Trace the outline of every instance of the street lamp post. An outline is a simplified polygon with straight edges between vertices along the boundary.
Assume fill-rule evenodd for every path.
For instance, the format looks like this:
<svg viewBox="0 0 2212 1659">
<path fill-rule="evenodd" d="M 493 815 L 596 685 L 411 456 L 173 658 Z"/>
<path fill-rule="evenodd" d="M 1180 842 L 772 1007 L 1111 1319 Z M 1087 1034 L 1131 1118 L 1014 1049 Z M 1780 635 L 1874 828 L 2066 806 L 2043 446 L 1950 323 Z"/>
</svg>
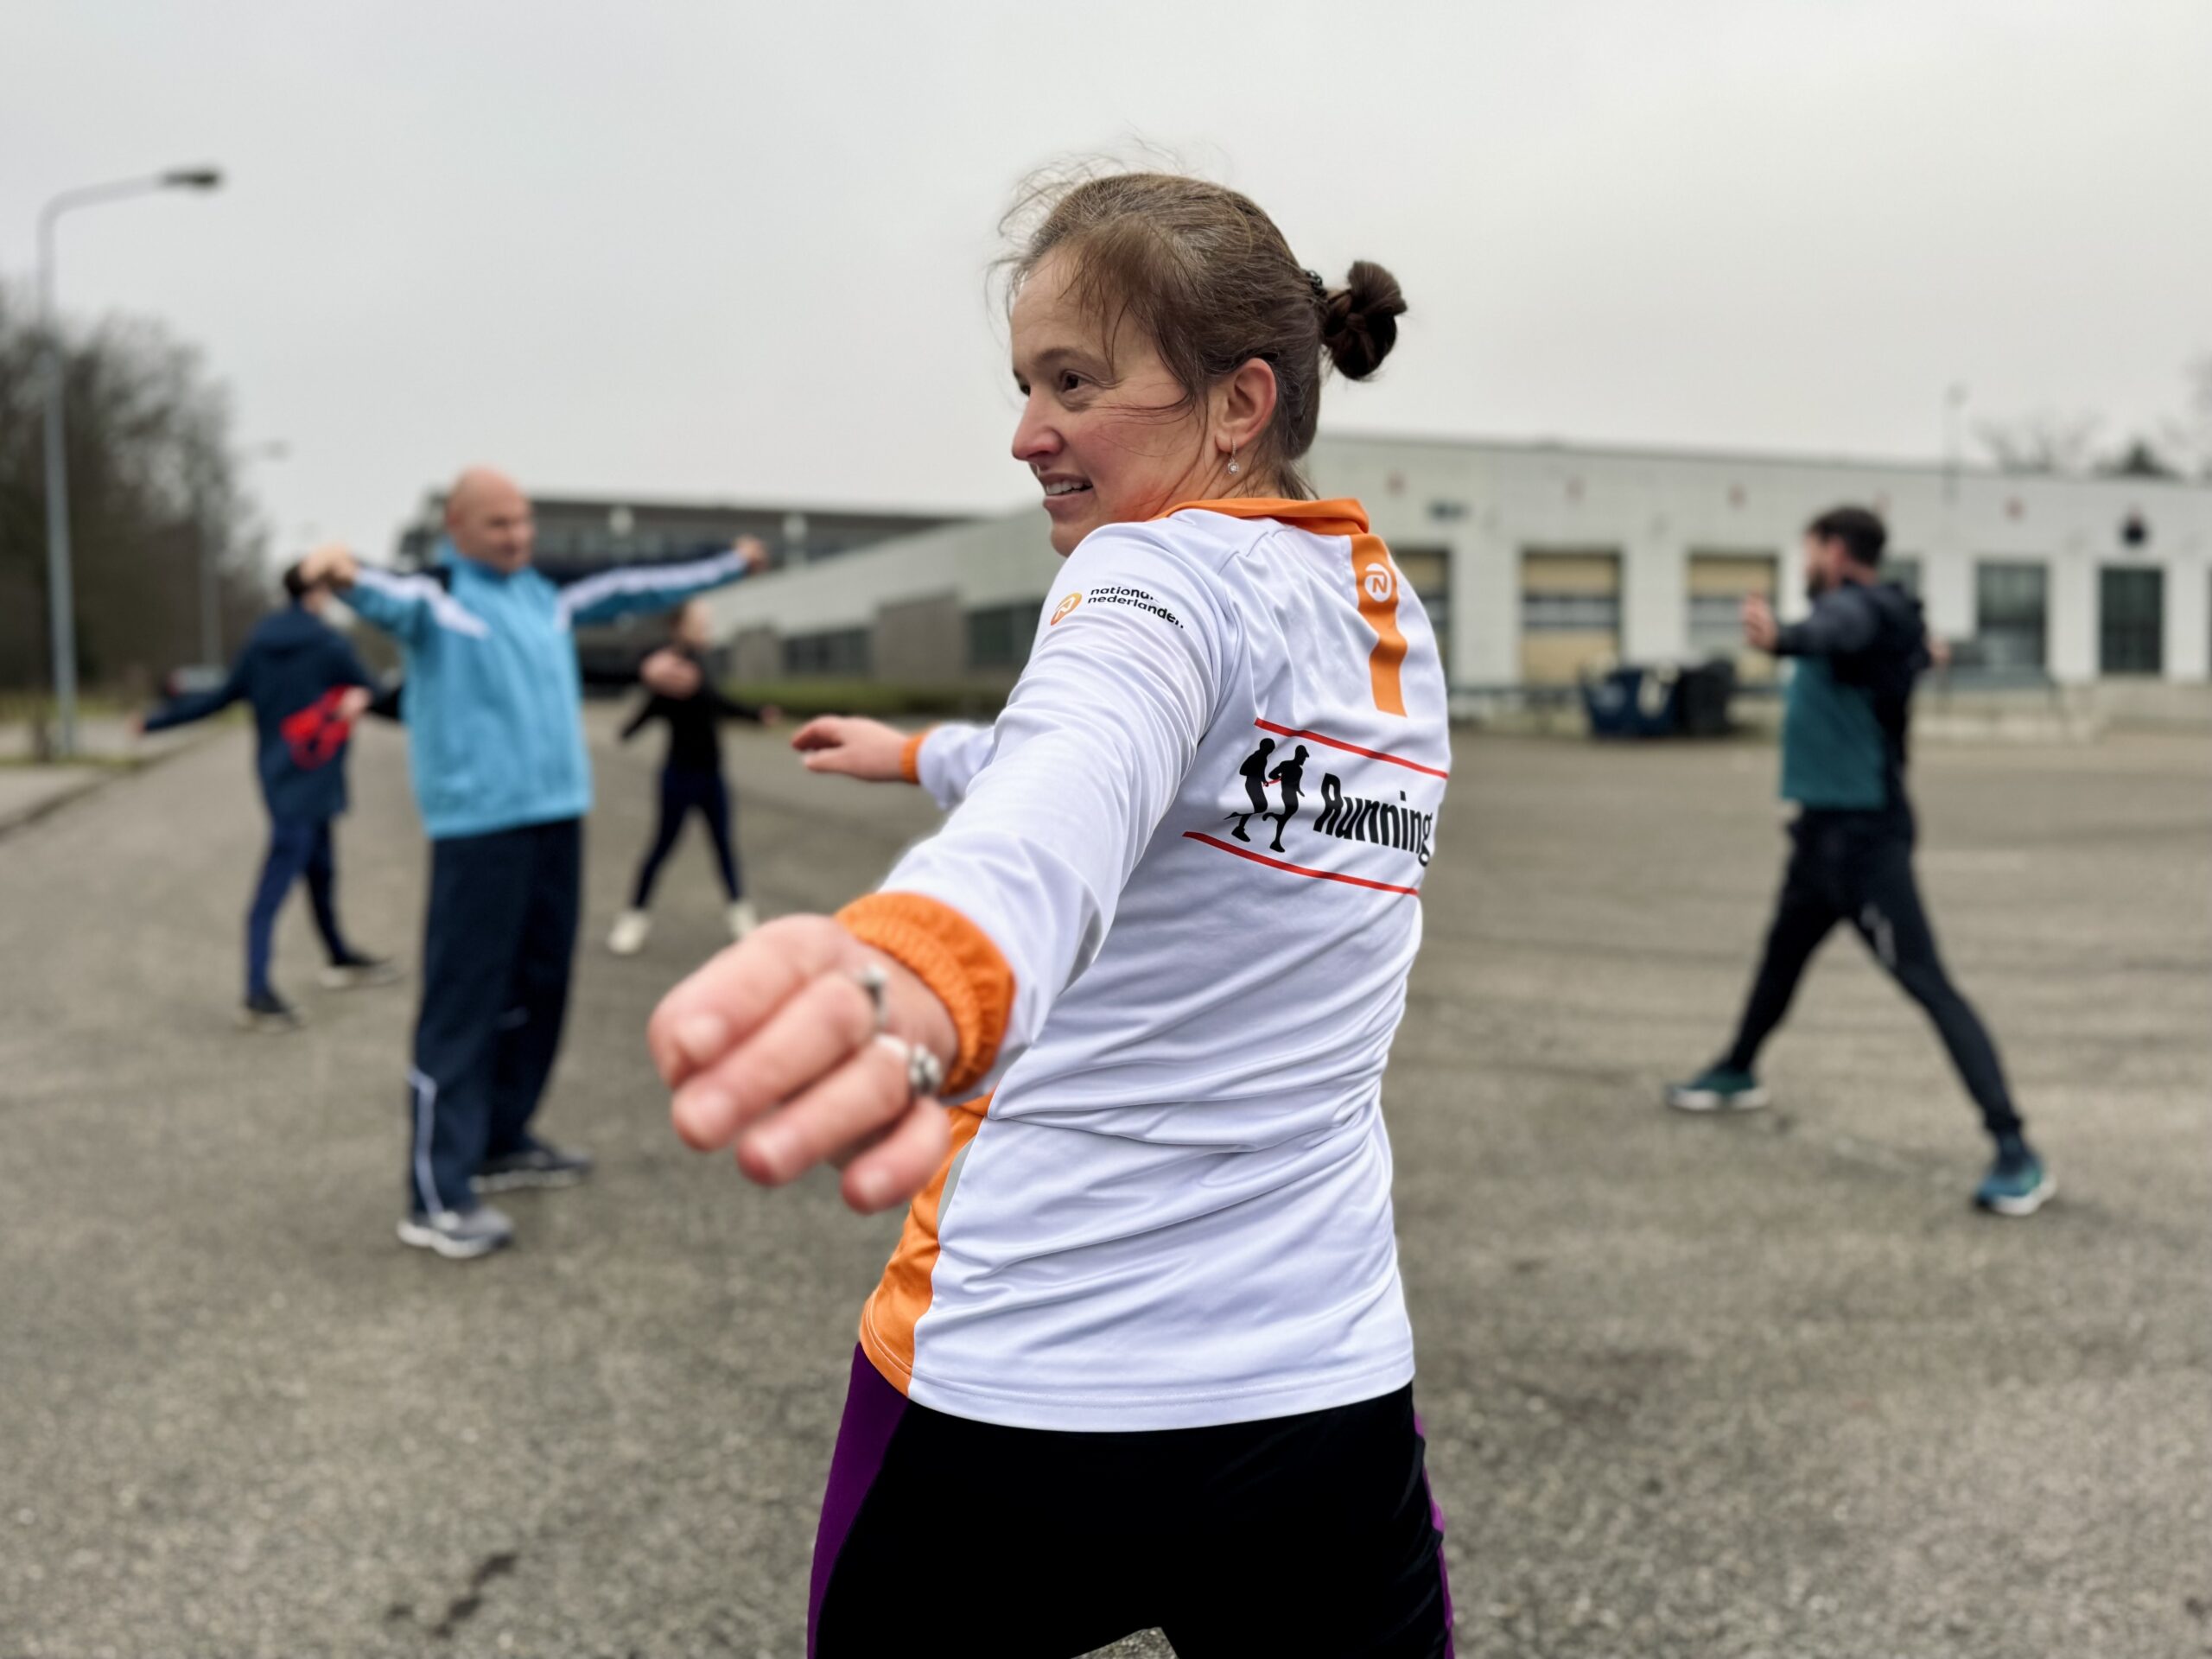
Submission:
<svg viewBox="0 0 2212 1659">
<path fill-rule="evenodd" d="M 64 417 L 65 361 L 56 296 L 55 229 L 60 217 L 72 209 L 171 188 L 213 190 L 222 182 L 219 169 L 197 167 L 88 187 L 64 193 L 48 202 L 38 219 L 40 308 L 47 363 L 45 414 L 45 472 L 48 520 L 51 651 L 58 728 L 58 752 L 65 757 L 76 747 L 76 669 Z"/>
</svg>

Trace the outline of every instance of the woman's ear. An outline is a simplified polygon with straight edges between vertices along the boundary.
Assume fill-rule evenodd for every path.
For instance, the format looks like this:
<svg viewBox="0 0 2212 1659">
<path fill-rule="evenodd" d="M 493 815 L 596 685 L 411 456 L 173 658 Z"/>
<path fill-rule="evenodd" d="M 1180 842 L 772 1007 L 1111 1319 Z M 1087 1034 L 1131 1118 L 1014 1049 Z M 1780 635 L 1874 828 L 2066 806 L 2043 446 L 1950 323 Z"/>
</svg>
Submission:
<svg viewBox="0 0 2212 1659">
<path fill-rule="evenodd" d="M 1278 385 L 1273 367 L 1261 358 L 1251 358 L 1245 362 L 1217 387 L 1215 397 L 1215 437 L 1217 446 L 1236 452 L 1249 452 L 1269 427 L 1278 402 Z"/>
</svg>

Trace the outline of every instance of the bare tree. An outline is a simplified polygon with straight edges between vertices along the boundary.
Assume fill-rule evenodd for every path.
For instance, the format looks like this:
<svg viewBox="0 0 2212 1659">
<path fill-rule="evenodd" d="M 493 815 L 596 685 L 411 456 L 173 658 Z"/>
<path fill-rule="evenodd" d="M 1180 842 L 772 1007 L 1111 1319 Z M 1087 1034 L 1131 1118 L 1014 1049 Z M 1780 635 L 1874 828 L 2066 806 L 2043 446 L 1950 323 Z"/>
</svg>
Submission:
<svg viewBox="0 0 2212 1659">
<path fill-rule="evenodd" d="M 211 550 L 222 564 L 226 639 L 238 639 L 244 621 L 265 606 L 261 556 L 266 536 L 241 489 L 232 451 L 228 395 L 208 374 L 197 351 L 152 321 L 110 318 L 86 330 L 64 327 L 65 398 L 79 658 L 86 682 L 135 688 L 198 655 L 201 554 Z M 43 339 L 25 291 L 0 284 L 0 688 L 42 684 L 49 666 L 43 461 Z"/>
<path fill-rule="evenodd" d="M 2153 430 L 2136 435 L 2100 464 L 2099 470 L 2113 475 L 2168 478 L 2201 477 L 2212 480 L 2212 353 L 2194 359 L 2183 371 L 2190 389 L 2183 414 L 2159 421 Z"/>
<path fill-rule="evenodd" d="M 2163 448 L 2175 460 L 2180 470 L 2212 480 L 2212 351 L 2196 357 L 2184 372 L 2190 387 L 2185 414 L 2166 423 L 2162 429 Z"/>
<path fill-rule="evenodd" d="M 1974 435 L 2002 471 L 2020 474 L 2078 474 L 2090 471 L 2096 461 L 2097 434 L 2102 420 L 2094 414 L 2063 414 L 2051 411 L 2041 411 L 2005 421 L 1977 422 Z"/>
</svg>

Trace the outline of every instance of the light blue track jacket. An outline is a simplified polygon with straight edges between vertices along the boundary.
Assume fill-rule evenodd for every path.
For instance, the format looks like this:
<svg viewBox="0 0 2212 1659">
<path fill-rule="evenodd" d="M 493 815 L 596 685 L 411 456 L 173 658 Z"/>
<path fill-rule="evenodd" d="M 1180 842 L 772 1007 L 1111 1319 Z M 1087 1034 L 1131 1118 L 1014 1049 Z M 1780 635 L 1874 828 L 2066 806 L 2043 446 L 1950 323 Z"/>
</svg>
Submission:
<svg viewBox="0 0 2212 1659">
<path fill-rule="evenodd" d="M 410 771 L 418 808 L 431 840 L 450 839 L 582 817 L 592 804 L 591 773 L 582 730 L 579 670 L 571 629 L 639 610 L 668 610 L 696 594 L 733 582 L 747 573 L 744 559 L 734 553 L 688 563 L 617 568 L 562 588 L 531 568 L 506 575 L 463 556 L 448 542 L 440 542 L 434 569 L 405 575 L 365 565 L 344 601 L 364 620 L 395 636 L 404 648 L 403 714 L 410 735 Z"/>
</svg>

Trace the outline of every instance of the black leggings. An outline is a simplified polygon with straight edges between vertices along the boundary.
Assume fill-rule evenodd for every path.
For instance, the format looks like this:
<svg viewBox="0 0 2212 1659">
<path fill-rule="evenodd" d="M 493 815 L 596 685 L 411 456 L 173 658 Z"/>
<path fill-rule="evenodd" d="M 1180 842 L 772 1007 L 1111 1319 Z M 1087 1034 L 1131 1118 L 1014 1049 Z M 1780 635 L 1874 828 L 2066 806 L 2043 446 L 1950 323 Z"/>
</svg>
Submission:
<svg viewBox="0 0 2212 1659">
<path fill-rule="evenodd" d="M 1816 948 L 1838 922 L 1848 919 L 1897 982 L 1929 1014 L 1993 1136 L 2020 1129 L 1997 1052 L 1980 1017 L 1948 979 L 1918 893 L 1911 863 L 1913 833 L 1910 824 L 1880 813 L 1808 812 L 1792 827 L 1794 847 L 1759 969 L 1726 1065 L 1750 1072 L 1763 1044 L 1785 1015 L 1802 972 Z"/>
<path fill-rule="evenodd" d="M 1246 1659 L 1247 1655 L 1310 1654 L 1337 1659 L 1450 1659 L 1451 1599 L 1410 1387 L 1357 1404 L 1276 1419 L 1206 1427 L 1128 1433 L 1082 1433 L 1010 1427 L 951 1416 L 906 1401 L 858 1351 L 825 1498 L 811 1575 L 808 1653 L 814 1659 L 956 1652 L 972 1659 L 1050 1659 L 1082 1655 L 1142 1629 L 1162 1627 L 1179 1659 Z"/>
<path fill-rule="evenodd" d="M 654 839 L 639 870 L 633 891 L 632 908 L 642 910 L 647 906 L 659 869 L 680 834 L 685 817 L 696 808 L 706 820 L 725 891 L 732 902 L 742 896 L 741 874 L 732 842 L 729 798 L 721 773 L 669 766 L 661 773 L 658 822 Z"/>
</svg>

